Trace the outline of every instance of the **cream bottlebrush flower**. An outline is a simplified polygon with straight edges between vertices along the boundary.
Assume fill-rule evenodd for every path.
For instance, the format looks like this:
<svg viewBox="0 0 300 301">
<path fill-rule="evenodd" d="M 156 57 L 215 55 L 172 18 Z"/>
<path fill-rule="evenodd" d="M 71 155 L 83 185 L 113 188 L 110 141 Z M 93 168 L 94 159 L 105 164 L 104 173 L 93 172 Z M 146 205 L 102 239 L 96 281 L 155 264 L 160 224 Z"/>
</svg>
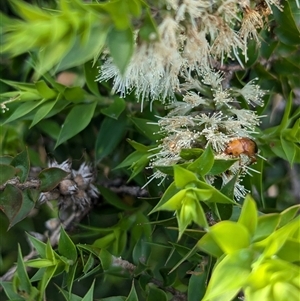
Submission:
<svg viewBox="0 0 300 301">
<path fill-rule="evenodd" d="M 167 106 L 168 109 L 172 109 L 168 114 L 168 116 L 174 116 L 185 115 L 189 112 L 194 108 L 207 103 L 207 99 L 203 98 L 196 93 L 192 91 L 188 91 L 184 96 L 182 101 L 181 102 L 177 101 Z"/>
<path fill-rule="evenodd" d="M 207 128 L 209 129 L 205 129 L 200 133 L 203 134 L 207 141 L 206 146 L 211 145 L 213 149 L 214 150 L 218 153 L 220 153 L 224 151 L 228 142 L 230 139 L 231 138 L 227 135 L 221 132 L 215 131 L 211 129 Z"/>
<path fill-rule="evenodd" d="M 225 89 L 222 88 L 223 73 L 219 72 L 214 72 L 208 69 L 201 72 L 202 76 L 202 86 L 205 85 L 210 88 L 213 95 L 211 98 L 202 96 L 193 91 L 186 91 L 182 102 L 173 102 L 172 109 L 168 115 L 159 119 L 157 123 L 161 128 L 161 132 L 165 137 L 160 142 L 156 149 L 157 153 L 151 156 L 151 160 L 150 167 L 154 168 L 160 166 L 169 166 L 185 161 L 180 156 L 181 150 L 185 148 L 201 147 L 205 148 L 209 145 L 211 145 L 216 159 L 221 159 L 225 160 L 238 159 L 229 169 L 227 173 L 221 174 L 217 176 L 222 178 L 224 186 L 234 175 L 238 175 L 239 179 L 236 184 L 235 191 L 235 198 L 238 199 L 244 196 L 248 192 L 241 183 L 243 176 L 255 171 L 248 166 L 254 163 L 257 150 L 255 142 L 251 140 L 251 136 L 255 131 L 255 127 L 260 124 L 260 120 L 254 111 L 243 109 L 238 109 L 238 102 L 234 97 L 242 94 L 241 90 Z M 194 88 L 201 85 L 196 79 L 189 78 L 189 83 L 184 86 Z M 161 171 L 156 171 L 150 179 L 161 177 L 165 179 L 166 175 Z M 247 92 L 247 88 L 243 88 L 243 93 Z M 209 178 L 209 183 L 215 179 Z M 259 96 L 263 92 L 259 90 Z M 254 83 L 250 83 L 251 87 Z"/>
<path fill-rule="evenodd" d="M 240 27 L 239 33 L 242 38 L 244 42 L 245 47 L 247 47 L 247 43 L 249 39 L 254 39 L 257 44 L 258 48 L 259 47 L 261 43 L 260 42 L 258 36 L 257 30 L 262 28 L 263 26 L 263 21 L 262 17 L 257 11 L 253 10 L 248 7 L 245 7 L 243 17 L 241 28 Z"/>
<path fill-rule="evenodd" d="M 134 53 L 124 75 L 121 75 L 111 59 L 106 60 L 100 70 L 99 81 L 105 81 L 114 77 L 113 92 L 119 92 L 123 97 L 134 89 L 137 98 L 141 100 L 142 104 L 144 100 L 153 100 L 160 99 L 162 103 L 174 100 L 174 91 L 179 90 L 179 82 L 178 75 L 183 64 L 184 60 L 179 52 L 180 44 L 179 46 L 178 33 L 180 28 L 177 22 L 172 17 L 167 16 L 158 27 L 159 37 L 158 41 L 151 43 L 142 42 L 136 45 Z"/>
<path fill-rule="evenodd" d="M 202 83 L 209 86 L 214 90 L 216 89 L 220 89 L 222 86 L 222 82 L 224 79 L 224 75 L 222 71 L 213 71 L 209 68 L 206 68 L 201 71 Z"/>
<path fill-rule="evenodd" d="M 228 136 L 246 137 L 250 137 L 250 132 L 252 133 L 253 131 L 249 131 L 249 127 L 244 127 L 244 125 L 241 121 L 237 120 L 233 117 L 229 117 L 229 118 L 223 121 L 221 126 L 226 132 Z"/>
<path fill-rule="evenodd" d="M 162 139 L 160 145 L 154 148 L 149 151 L 159 151 L 151 156 L 149 156 L 150 160 L 150 167 L 161 166 L 171 166 L 179 162 L 180 158 L 180 153 L 182 149 L 187 149 L 191 148 L 199 136 L 199 132 L 193 132 L 188 129 L 171 129 L 170 132 L 168 127 L 168 132 L 165 138 Z M 158 178 L 159 174 L 161 176 L 165 175 L 160 172 L 155 174 L 154 178 Z M 152 175 L 150 178 L 153 179 Z M 150 182 L 148 181 L 146 185 Z"/>
<path fill-rule="evenodd" d="M 263 102 L 262 98 L 265 94 L 265 91 L 261 90 L 259 85 L 255 84 L 255 83 L 258 79 L 257 77 L 246 84 L 242 89 L 236 91 L 242 95 L 247 102 L 249 104 L 253 106 L 260 105 L 258 106 L 263 106 Z"/>
<path fill-rule="evenodd" d="M 239 16 L 240 10 L 238 6 L 238 2 L 235 0 L 229 0 L 225 1 L 221 1 L 219 6 L 216 12 L 218 14 L 216 15 L 222 16 L 223 20 L 228 24 L 236 25 L 235 24 L 236 21 L 240 22 L 240 20 Z"/>
<path fill-rule="evenodd" d="M 186 65 L 187 73 L 190 75 L 192 71 L 196 70 L 198 74 L 203 68 L 208 68 L 209 64 L 210 50 L 210 46 L 206 38 L 204 31 L 198 32 L 195 28 L 191 27 L 187 29 L 186 35 L 186 39 L 182 55 L 186 60 Z"/>
<path fill-rule="evenodd" d="M 224 59 L 226 55 L 231 58 L 232 58 L 231 53 L 233 52 L 234 56 L 238 61 L 241 66 L 243 66 L 243 65 L 239 57 L 238 49 L 240 49 L 244 50 L 243 43 L 241 39 L 237 33 L 227 25 L 226 24 L 222 24 L 219 29 L 219 31 L 218 35 L 214 41 L 212 47 L 211 54 L 218 59 L 221 59 L 221 65 L 223 65 Z"/>
<path fill-rule="evenodd" d="M 205 12 L 211 8 L 212 4 L 210 0 L 182 0 L 180 5 L 177 4 L 176 15 L 175 19 L 178 21 L 182 21 L 187 19 L 188 21 L 190 20 L 192 26 L 196 28 L 197 26 L 197 19 L 201 18 Z"/>
<path fill-rule="evenodd" d="M 169 116 L 169 115 L 166 117 L 160 117 L 159 121 L 156 123 L 163 129 L 162 132 L 173 133 L 175 133 L 179 131 L 184 128 L 187 129 L 190 127 L 195 126 L 195 124 L 192 117 L 190 116 Z"/>
<path fill-rule="evenodd" d="M 264 116 L 258 116 L 254 111 L 243 109 L 238 109 L 232 108 L 231 111 L 236 117 L 237 119 L 243 127 L 243 128 L 247 129 L 247 131 L 251 133 L 254 132 L 256 126 L 259 126 L 261 122 L 260 118 Z"/>
<path fill-rule="evenodd" d="M 228 107 L 228 108 L 232 108 L 232 105 L 230 105 L 234 100 L 231 96 L 228 90 L 224 90 L 221 88 L 217 89 L 216 89 L 213 95 L 215 104 L 216 104 L 217 108 L 221 105 L 221 106 L 224 105 Z"/>
</svg>

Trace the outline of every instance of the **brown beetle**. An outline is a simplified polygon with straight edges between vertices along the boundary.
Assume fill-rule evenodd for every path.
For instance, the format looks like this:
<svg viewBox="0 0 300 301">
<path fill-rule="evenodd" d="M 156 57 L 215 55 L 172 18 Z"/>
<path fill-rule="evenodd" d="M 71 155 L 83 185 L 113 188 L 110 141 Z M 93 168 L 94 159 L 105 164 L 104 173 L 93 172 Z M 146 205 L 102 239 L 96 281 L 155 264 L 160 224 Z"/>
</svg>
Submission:
<svg viewBox="0 0 300 301">
<path fill-rule="evenodd" d="M 226 155 L 231 155 L 235 157 L 237 157 L 241 155 L 241 154 L 245 154 L 251 158 L 252 163 L 256 161 L 256 160 L 255 156 L 258 150 L 257 145 L 254 141 L 249 138 L 244 137 L 242 138 L 238 138 L 230 141 L 227 146 L 225 150 Z"/>
</svg>

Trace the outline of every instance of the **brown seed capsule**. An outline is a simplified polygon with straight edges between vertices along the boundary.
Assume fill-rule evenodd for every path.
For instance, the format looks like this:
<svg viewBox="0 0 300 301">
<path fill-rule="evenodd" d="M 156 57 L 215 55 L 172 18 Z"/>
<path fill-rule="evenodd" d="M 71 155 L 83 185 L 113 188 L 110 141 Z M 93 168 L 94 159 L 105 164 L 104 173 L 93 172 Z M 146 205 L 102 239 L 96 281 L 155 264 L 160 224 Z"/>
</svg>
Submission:
<svg viewBox="0 0 300 301">
<path fill-rule="evenodd" d="M 243 137 L 245 138 L 241 138 L 235 139 L 229 142 L 225 150 L 226 155 L 231 155 L 235 157 L 242 155 L 240 154 L 244 154 L 248 156 L 252 159 L 252 163 L 256 161 L 255 156 L 258 150 L 257 146 L 255 142 L 249 138 Z"/>
</svg>

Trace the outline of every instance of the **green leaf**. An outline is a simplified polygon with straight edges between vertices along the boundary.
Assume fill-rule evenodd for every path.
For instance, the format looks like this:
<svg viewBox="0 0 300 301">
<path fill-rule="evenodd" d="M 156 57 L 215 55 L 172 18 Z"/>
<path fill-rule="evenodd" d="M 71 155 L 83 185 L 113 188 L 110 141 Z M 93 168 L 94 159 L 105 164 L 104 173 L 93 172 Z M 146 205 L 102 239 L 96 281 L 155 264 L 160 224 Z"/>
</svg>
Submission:
<svg viewBox="0 0 300 301">
<path fill-rule="evenodd" d="M 56 265 L 51 260 L 47 259 L 33 259 L 31 260 L 26 261 L 26 266 L 34 268 L 38 268 L 39 269 L 43 268 L 52 267 Z"/>
<path fill-rule="evenodd" d="M 7 300 L 20 301 L 24 301 L 24 298 L 20 297 L 20 295 L 16 293 L 15 286 L 16 285 L 12 282 L 0 281 L 0 284 L 4 290 L 4 291 L 6 295 L 9 299 Z"/>
<path fill-rule="evenodd" d="M 101 249 L 99 256 L 100 261 L 104 271 L 109 269 L 111 267 L 112 261 L 112 256 L 107 250 L 103 249 Z"/>
<path fill-rule="evenodd" d="M 12 161 L 13 157 L 5 155 L 6 156 L 0 156 L 0 164 L 9 165 L 10 165 L 11 161 Z"/>
<path fill-rule="evenodd" d="M 0 192 L 0 210 L 2 210 L 9 220 L 10 224 L 9 225 L 9 229 L 12 225 L 12 222 L 19 212 L 22 206 L 23 202 L 23 198 L 22 193 L 19 189 L 12 185 L 8 184 L 7 184 L 4 190 Z"/>
<path fill-rule="evenodd" d="M 289 237 L 291 237 L 294 232 L 299 230 L 300 222 L 299 224 L 300 218 L 299 216 L 293 220 L 273 233 L 264 240 L 256 244 L 258 247 L 265 246 L 265 251 L 264 249 L 263 256 L 266 257 L 271 257 L 275 255 L 281 248 L 285 243 Z"/>
<path fill-rule="evenodd" d="M 268 214 L 263 216 L 261 216 L 258 218 L 258 222 L 255 233 L 253 239 L 253 241 L 258 241 L 263 239 L 267 237 L 272 233 L 274 232 L 278 225 L 280 221 L 280 215 L 276 213 L 272 214 Z"/>
<path fill-rule="evenodd" d="M 125 300 L 126 301 L 139 301 L 135 288 L 134 283 L 134 281 L 132 281 L 132 286 L 130 292 L 128 296 Z"/>
<path fill-rule="evenodd" d="M 99 56 L 104 45 L 109 28 L 107 25 L 99 22 L 91 21 L 93 22 L 92 27 L 89 31 L 89 35 L 88 39 L 84 42 L 82 42 L 80 36 L 76 36 L 75 41 L 71 48 L 65 55 L 58 64 L 57 68 L 56 66 L 57 71 L 63 71 L 76 66 L 82 66 L 85 62 L 88 66 L 89 63 L 91 66 L 95 64 L 96 60 L 95 58 Z M 87 70 L 85 70 L 86 80 L 88 86 L 91 92 L 93 92 L 96 96 L 99 96 L 99 92 L 95 94 L 96 90 L 95 91 L 96 86 L 95 77 L 92 79 L 92 74 L 90 72 L 87 80 Z M 91 85 L 90 79 L 94 81 L 94 85 Z M 84 17 L 91 18 L 89 14 Z M 94 59 L 93 64 L 89 61 Z M 95 69 L 93 73 L 96 71 Z"/>
<path fill-rule="evenodd" d="M 186 190 L 180 190 L 180 189 L 176 187 L 175 182 L 173 182 L 167 189 L 162 197 L 156 206 L 150 211 L 149 215 L 157 211 L 162 207 L 166 210 L 172 210 L 170 211 L 177 210 L 180 206 L 182 197 L 186 194 Z M 170 200 L 169 207 L 168 205 L 166 209 L 166 205 Z M 171 198 L 175 197 L 174 198 L 174 199 Z"/>
<path fill-rule="evenodd" d="M 41 182 L 40 187 L 40 191 L 42 192 L 49 191 L 55 188 L 69 173 L 59 168 L 53 167 L 49 168 L 47 168 L 41 171 L 38 177 Z"/>
<path fill-rule="evenodd" d="M 196 184 L 194 183 L 198 182 L 198 179 L 196 175 L 192 172 L 186 169 L 185 169 L 178 165 L 174 165 L 173 167 L 174 171 L 174 178 L 176 187 L 181 189 L 186 188 L 187 188 L 187 185 L 195 185 L 192 187 L 196 187 Z"/>
<path fill-rule="evenodd" d="M 38 289 L 43 292 L 45 291 L 50 281 L 54 275 L 57 268 L 57 266 L 53 265 L 55 266 L 50 266 L 46 268 L 42 278 L 40 282 L 38 284 Z M 42 301 L 42 294 L 41 297 L 39 301 Z"/>
<path fill-rule="evenodd" d="M 53 32 L 59 33 L 60 37 L 57 43 L 51 43 L 53 44 L 48 43 L 47 47 L 44 48 L 38 52 L 38 58 L 36 68 L 36 72 L 34 75 L 35 80 L 48 71 L 59 63 L 62 57 L 64 57 L 69 50 L 71 49 L 75 42 L 75 35 L 68 31 L 69 27 L 63 20 L 56 18 L 51 22 L 54 27 Z"/>
<path fill-rule="evenodd" d="M 24 291 L 29 295 L 30 295 L 32 286 L 31 285 L 27 272 L 26 268 L 24 264 L 22 253 L 20 245 L 18 243 L 18 253 L 17 270 L 16 270 L 18 277 L 20 281 L 18 289 Z"/>
<path fill-rule="evenodd" d="M 223 255 L 223 251 L 222 250 L 217 243 L 211 233 L 207 233 L 198 241 L 197 246 L 198 248 L 208 254 L 217 258 L 221 257 Z"/>
<path fill-rule="evenodd" d="M 67 87 L 64 92 L 63 95 L 65 98 L 67 100 L 73 103 L 79 103 L 84 101 L 85 97 L 85 92 L 81 87 L 77 87 L 77 86 L 75 87 Z"/>
<path fill-rule="evenodd" d="M 35 114 L 32 122 L 29 128 L 31 128 L 45 118 L 48 114 L 53 108 L 57 102 L 58 98 L 56 100 L 48 101 L 47 102 L 42 104 L 38 109 Z"/>
<path fill-rule="evenodd" d="M 89 89 L 95 96 L 99 97 L 100 95 L 98 87 L 98 82 L 95 80 L 99 73 L 99 71 L 98 66 L 92 66 L 92 62 L 89 61 L 84 64 L 84 71 L 86 83 Z"/>
<path fill-rule="evenodd" d="M 17 172 L 18 177 L 20 178 L 20 182 L 24 183 L 27 179 L 30 169 L 30 164 L 29 159 L 28 150 L 26 147 L 25 150 L 20 153 L 15 157 L 13 159 L 11 162 L 11 165 L 15 167 L 19 172 Z"/>
<path fill-rule="evenodd" d="M 299 30 L 296 25 L 295 22 L 290 6 L 289 2 L 288 1 L 284 3 L 284 11 L 282 12 L 277 9 L 274 9 L 274 16 L 279 25 L 275 30 L 275 32 L 279 39 L 281 41 L 285 44 L 290 45 L 298 45 L 299 43 Z"/>
<path fill-rule="evenodd" d="M 123 210 L 132 210 L 133 208 L 120 199 L 116 194 L 109 189 L 105 187 L 101 186 L 96 186 L 98 187 L 101 194 L 105 199 L 108 203 L 117 208 Z"/>
<path fill-rule="evenodd" d="M 204 182 L 200 181 L 198 181 L 197 184 L 197 188 L 207 190 L 211 190 L 212 192 L 212 197 L 206 202 L 217 203 L 233 204 L 237 205 L 237 203 L 233 200 L 228 197 L 222 193 L 217 189 L 210 185 Z"/>
<path fill-rule="evenodd" d="M 154 122 L 150 120 L 140 118 L 132 117 L 130 119 L 134 124 L 140 131 L 140 132 L 153 141 L 160 140 L 162 137 L 163 136 L 157 133 L 160 131 L 160 127 L 156 124 L 153 124 Z"/>
<path fill-rule="evenodd" d="M 156 287 L 154 284 L 150 283 L 149 283 L 147 287 L 146 294 L 147 292 L 147 301 L 168 301 L 168 298 L 166 293 L 162 290 Z"/>
<path fill-rule="evenodd" d="M 198 250 L 197 249 L 198 245 L 196 244 L 192 249 L 182 246 L 179 244 L 172 243 L 172 245 L 176 251 L 180 254 L 181 258 L 172 268 L 169 272 L 169 274 L 170 274 L 177 269 L 180 265 L 188 260 L 188 261 L 195 262 L 195 261 L 198 262 L 201 260 L 201 256 L 198 254 L 197 253 Z"/>
<path fill-rule="evenodd" d="M 180 157 L 186 160 L 193 160 L 199 158 L 203 153 L 203 149 L 197 148 L 194 148 L 190 149 L 182 149 L 180 152 Z"/>
<path fill-rule="evenodd" d="M 216 267 L 213 271 L 212 276 L 209 282 L 206 293 L 202 301 L 214 300 L 231 301 L 233 297 L 237 295 L 237 294 L 247 281 L 249 274 L 250 276 L 252 259 L 253 255 L 251 250 L 240 250 L 226 256 Z"/>
<path fill-rule="evenodd" d="M 33 93 L 35 93 L 37 92 L 36 89 L 35 85 L 31 83 L 17 82 L 12 81 L 8 80 L 1 79 L 1 81 L 10 86 L 16 89 L 17 90 L 25 91 Z M 37 95 L 39 94 L 35 94 Z"/>
<path fill-rule="evenodd" d="M 154 147 L 153 145 L 147 146 L 144 145 L 135 141 L 130 139 L 126 139 L 127 142 L 136 150 L 143 153 L 150 153 L 150 150 Z"/>
<path fill-rule="evenodd" d="M 34 237 L 27 233 L 26 233 L 28 237 L 28 238 L 33 245 L 36 250 L 40 256 L 42 258 L 46 258 L 46 244 L 43 242 Z"/>
<path fill-rule="evenodd" d="M 27 101 L 23 103 L 19 106 L 17 108 L 12 114 L 4 123 L 5 124 L 6 124 L 15 120 L 19 119 L 25 115 L 33 110 L 44 102 L 43 100 L 39 101 Z"/>
<path fill-rule="evenodd" d="M 49 238 L 46 244 L 46 258 L 53 262 L 53 264 L 56 264 L 56 260 L 55 253 L 52 247 Z"/>
<path fill-rule="evenodd" d="M 82 301 L 82 298 L 74 294 L 69 291 L 69 292 L 64 290 L 61 288 L 57 286 L 57 287 L 62 295 L 65 299 L 67 301 Z"/>
<path fill-rule="evenodd" d="M 36 190 L 30 189 L 25 189 L 22 194 L 23 196 L 23 201 L 20 209 L 17 214 L 11 221 L 10 228 L 28 216 L 32 211 L 35 206 L 37 200 L 39 196 L 39 194 Z"/>
<path fill-rule="evenodd" d="M 125 168 L 123 167 L 129 167 L 134 168 L 138 161 L 144 158 L 145 156 L 145 154 L 139 151 L 134 151 L 119 164 L 113 169 Z M 148 154 L 146 156 L 147 157 L 150 155 Z M 145 165 L 146 167 L 146 164 Z"/>
<path fill-rule="evenodd" d="M 255 201 L 251 197 L 250 195 L 247 195 L 244 202 L 241 213 L 239 218 L 238 223 L 244 225 L 249 231 L 251 235 L 254 235 L 257 225 L 257 219 L 258 221 L 257 213 L 257 209 Z"/>
<path fill-rule="evenodd" d="M 70 266 L 69 271 L 67 273 L 66 278 L 66 282 L 67 288 L 69 292 L 68 294 L 69 296 L 67 297 L 71 298 L 72 293 L 71 295 L 73 285 L 75 281 L 74 282 L 76 272 L 77 270 L 78 265 L 78 261 L 76 261 L 74 265 Z"/>
<path fill-rule="evenodd" d="M 188 170 L 195 172 L 198 174 L 202 176 L 206 175 L 211 169 L 214 163 L 214 155 L 211 146 L 209 145 L 205 150 L 201 156 L 196 160 L 188 166 Z"/>
<path fill-rule="evenodd" d="M 280 214 L 280 221 L 278 226 L 279 228 L 285 225 L 295 217 L 298 213 L 300 209 L 300 205 L 298 204 L 293 206 L 292 206 L 288 208 L 282 212 Z"/>
<path fill-rule="evenodd" d="M 245 226 L 241 224 L 235 223 L 231 221 L 223 221 L 218 223 L 211 227 L 209 232 L 220 247 L 226 254 L 230 254 L 235 252 L 235 251 L 249 247 L 250 243 L 250 234 Z"/>
<path fill-rule="evenodd" d="M 224 172 L 228 170 L 237 160 L 230 160 L 216 159 L 215 161 L 214 159 L 213 165 L 208 173 L 210 175 L 219 175 Z"/>
<path fill-rule="evenodd" d="M 74 244 L 70 238 L 65 231 L 63 227 L 61 227 L 60 236 L 58 246 L 58 250 L 60 254 L 69 259 L 73 261 L 73 263 L 76 261 L 77 257 L 77 252 L 76 248 Z"/>
<path fill-rule="evenodd" d="M 109 117 L 117 120 L 122 112 L 123 112 L 126 107 L 125 101 L 121 98 L 115 98 L 113 103 L 107 108 L 102 109 L 101 112 L 103 114 Z"/>
<path fill-rule="evenodd" d="M 97 104 L 96 102 L 91 102 L 93 103 L 85 104 L 75 105 L 71 110 L 67 116 L 60 132 L 58 139 L 56 143 L 55 148 L 80 132 L 89 124 L 94 114 L 95 109 Z"/>
<path fill-rule="evenodd" d="M 58 93 L 54 90 L 48 87 L 48 85 L 42 80 L 35 83 L 35 86 L 37 90 L 43 99 L 48 100 L 56 98 L 57 94 Z"/>
<path fill-rule="evenodd" d="M 295 159 L 296 153 L 296 145 L 292 142 L 285 140 L 286 139 L 282 136 L 280 137 L 281 141 L 282 148 L 285 154 L 287 159 L 291 165 L 293 164 Z"/>
<path fill-rule="evenodd" d="M 17 14 L 21 16 L 24 19 L 28 21 L 34 21 L 38 20 L 42 21 L 49 20 L 50 16 L 41 9 L 39 7 L 22 2 L 24 1 L 11 0 L 12 7 L 13 7 Z"/>
<path fill-rule="evenodd" d="M 127 129 L 126 128 L 127 122 L 126 117 L 123 113 L 117 121 L 111 118 L 107 117 L 103 120 L 98 134 L 95 147 L 96 161 L 99 162 L 108 155 L 112 153 L 122 139 Z"/>
<path fill-rule="evenodd" d="M 93 300 L 93 295 L 95 280 L 94 280 L 90 288 L 84 297 L 83 297 L 81 301 L 93 301 L 94 299 Z"/>
<path fill-rule="evenodd" d="M 133 45 L 133 34 L 131 29 L 130 28 L 123 30 L 118 30 L 114 28 L 112 28 L 109 32 L 107 36 L 107 45 L 108 47 L 114 63 L 118 68 L 121 74 L 124 74 L 127 66 L 130 61 L 133 51 L 134 46 Z"/>
<path fill-rule="evenodd" d="M 14 177 L 16 173 L 16 169 L 13 166 L 5 164 L 0 164 L 0 171 L 1 169 L 0 178 L 0 185 L 2 185 L 6 183 L 6 182 Z"/>
<path fill-rule="evenodd" d="M 84 264 L 83 271 L 84 275 L 85 274 L 93 268 L 95 263 L 94 255 L 91 253 L 90 253 L 88 258 Z"/>
<path fill-rule="evenodd" d="M 277 256 L 283 260 L 290 262 L 294 262 L 296 263 L 300 261 L 300 251 L 299 253 L 300 247 L 300 242 L 295 239 L 292 239 L 290 238 L 286 240 L 285 243 L 279 250 L 276 254 L 276 256 Z"/>
<path fill-rule="evenodd" d="M 208 271 L 206 271 L 201 267 L 196 267 L 193 272 L 192 275 L 189 280 L 188 289 L 188 301 L 197 301 L 202 300 L 206 290 L 206 285 L 208 278 Z"/>
</svg>

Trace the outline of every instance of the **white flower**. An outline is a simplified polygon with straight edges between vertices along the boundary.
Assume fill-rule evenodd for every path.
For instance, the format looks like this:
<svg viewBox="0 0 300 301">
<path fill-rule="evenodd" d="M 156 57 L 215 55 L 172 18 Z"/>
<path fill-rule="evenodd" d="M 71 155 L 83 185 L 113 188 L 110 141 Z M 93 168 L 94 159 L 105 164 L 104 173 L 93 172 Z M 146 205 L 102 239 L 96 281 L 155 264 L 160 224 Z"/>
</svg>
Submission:
<svg viewBox="0 0 300 301">
<path fill-rule="evenodd" d="M 238 50 L 239 49 L 243 49 L 243 44 L 241 39 L 237 33 L 227 25 L 225 24 L 224 24 L 220 26 L 219 33 L 214 42 L 212 46 L 212 50 L 211 51 L 212 55 L 216 57 L 221 59 L 221 65 L 223 65 L 223 62 L 226 55 L 232 59 L 231 52 L 233 52 L 235 57 L 238 61 L 241 66 L 243 66 L 243 65 L 239 57 Z"/>
<path fill-rule="evenodd" d="M 191 28 L 187 30 L 186 36 L 187 36 L 185 43 L 184 49 L 182 55 L 186 60 L 186 64 L 187 72 L 190 76 L 191 71 L 195 70 L 199 73 L 202 68 L 208 68 L 209 64 L 210 46 L 205 36 L 205 32 L 203 31 L 198 32 L 195 28 Z"/>
<path fill-rule="evenodd" d="M 244 41 L 245 47 L 247 46 L 248 39 L 253 39 L 257 42 L 257 46 L 260 46 L 260 42 L 258 36 L 257 29 L 259 29 L 263 27 L 263 22 L 262 17 L 257 11 L 253 10 L 246 6 L 245 11 L 243 17 L 242 24 L 239 33 L 241 37 L 242 37 Z"/>
<path fill-rule="evenodd" d="M 203 134 L 205 137 L 207 141 L 206 147 L 207 146 L 210 144 L 211 144 L 212 148 L 218 153 L 223 152 L 225 149 L 230 139 L 227 135 L 221 132 L 215 131 L 207 128 L 203 130 L 201 134 Z"/>
<path fill-rule="evenodd" d="M 224 73 L 221 71 L 214 71 L 209 68 L 206 68 L 202 70 L 201 74 L 203 78 L 202 81 L 205 84 L 210 86 L 214 89 L 220 89 L 222 86 L 222 82 L 224 79 Z"/>
<path fill-rule="evenodd" d="M 174 102 L 167 107 L 168 109 L 172 109 L 168 114 L 167 116 L 174 116 L 185 115 L 189 112 L 194 108 L 199 106 L 207 104 L 207 99 L 204 98 L 198 95 L 197 93 L 188 91 L 184 96 L 182 101 L 181 102 L 177 101 Z"/>
<path fill-rule="evenodd" d="M 177 22 L 168 15 L 158 27 L 160 38 L 157 42 L 149 43 L 143 42 L 136 45 L 134 53 L 124 75 L 121 75 L 111 59 L 107 60 L 100 69 L 100 74 L 97 80 L 102 81 L 114 78 L 113 92 L 120 93 L 122 97 L 129 93 L 135 88 L 135 95 L 141 102 L 142 108 L 144 100 L 153 100 L 160 99 L 162 103 L 175 100 L 174 91 L 179 90 L 179 81 L 178 76 L 184 61 L 179 52 L 180 45 L 178 39 L 178 33 L 180 29 Z"/>
<path fill-rule="evenodd" d="M 198 124 L 199 126 L 204 124 L 206 128 L 214 131 L 214 130 L 218 130 L 220 125 L 222 124 L 223 117 L 223 113 L 220 111 L 210 115 L 202 113 L 200 116 L 198 115 L 195 116 L 194 119 Z"/>
<path fill-rule="evenodd" d="M 182 3 L 177 10 L 176 17 L 176 21 L 181 21 L 186 19 L 188 14 L 190 21 L 193 27 L 197 27 L 197 21 L 196 19 L 200 18 L 203 14 L 207 12 L 207 10 L 211 7 L 212 3 L 208 0 L 183 0 Z"/>
<path fill-rule="evenodd" d="M 254 131 L 256 126 L 259 126 L 261 122 L 260 119 L 263 116 L 258 116 L 254 111 L 243 109 L 236 109 L 232 108 L 231 111 L 236 117 L 238 121 L 242 124 L 244 128 L 246 128 L 252 132 Z"/>
<path fill-rule="evenodd" d="M 217 106 L 218 105 L 224 105 L 229 108 L 233 107 L 228 103 L 232 103 L 233 102 L 233 98 L 231 97 L 229 92 L 228 90 L 224 90 L 221 88 L 214 90 L 214 95 L 213 93 L 214 100 Z"/>
<path fill-rule="evenodd" d="M 162 130 L 169 133 L 176 132 L 181 129 L 183 128 L 187 129 L 189 126 L 191 127 L 195 125 L 195 124 L 192 117 L 190 116 L 177 116 L 171 117 L 173 116 L 169 116 L 165 117 L 161 117 L 158 122 L 157 124 L 162 128 Z"/>
<path fill-rule="evenodd" d="M 263 102 L 262 98 L 265 94 L 266 93 L 262 90 L 261 90 L 259 85 L 253 84 L 259 79 L 255 78 L 249 82 L 240 90 L 237 91 L 244 97 L 248 104 L 255 106 L 256 105 L 263 106 Z"/>
<path fill-rule="evenodd" d="M 239 14 L 239 10 L 237 4 L 238 4 L 236 0 L 229 0 L 225 1 L 222 1 L 220 6 L 218 7 L 217 12 L 218 15 L 222 15 L 223 18 L 225 22 L 229 24 L 232 23 L 234 26 L 234 20 L 239 21 L 240 21 Z"/>
</svg>

